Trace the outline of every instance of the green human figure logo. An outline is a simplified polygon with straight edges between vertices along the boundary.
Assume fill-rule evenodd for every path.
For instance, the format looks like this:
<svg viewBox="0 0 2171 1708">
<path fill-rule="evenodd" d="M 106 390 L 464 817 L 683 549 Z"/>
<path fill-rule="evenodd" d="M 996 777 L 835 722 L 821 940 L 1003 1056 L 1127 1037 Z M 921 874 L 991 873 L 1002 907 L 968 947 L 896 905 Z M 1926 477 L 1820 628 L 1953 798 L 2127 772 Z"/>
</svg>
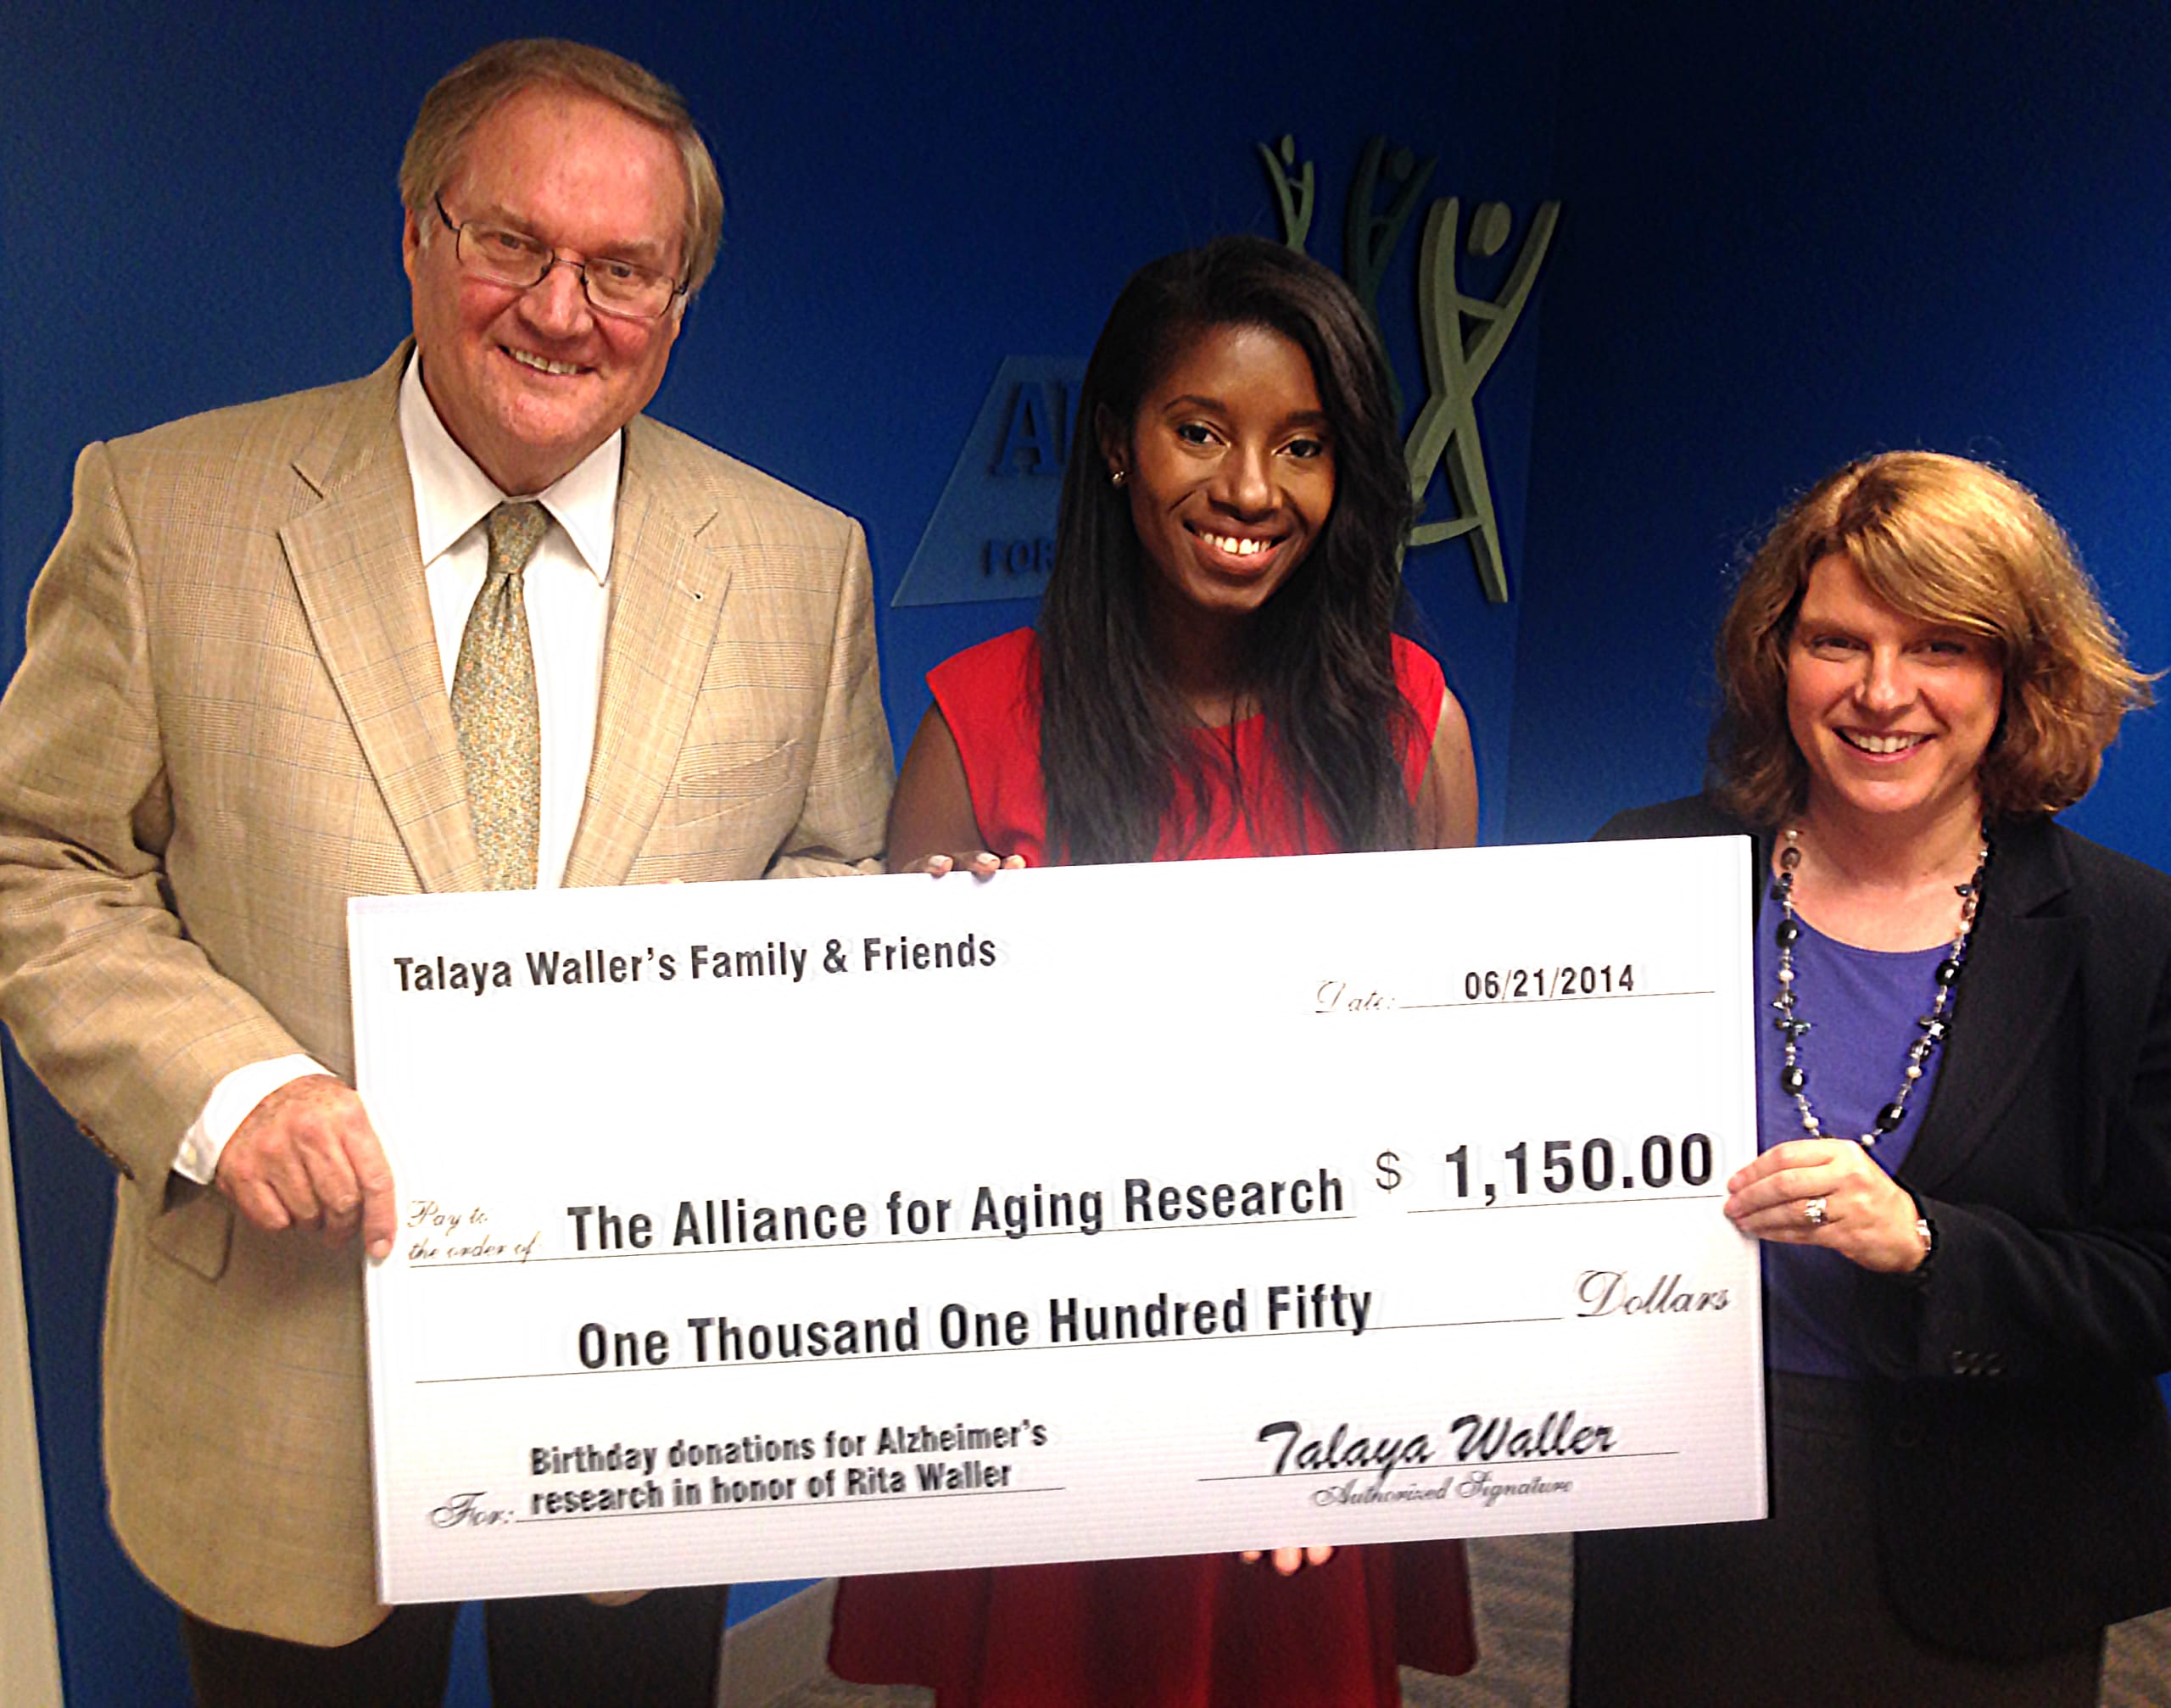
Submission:
<svg viewBox="0 0 2171 1708">
<path fill-rule="evenodd" d="M 1436 472 L 1443 472 L 1454 508 L 1451 516 L 1420 520 L 1409 538 L 1413 550 L 1467 535 L 1482 589 L 1489 602 L 1505 603 L 1510 596 L 1507 571 L 1475 406 L 1476 392 L 1493 366 L 1526 305 L 1558 223 L 1560 203 L 1548 200 L 1538 206 L 1497 297 L 1472 296 L 1462 289 L 1457 274 L 1458 247 L 1482 260 L 1500 254 L 1512 233 L 1513 215 L 1504 203 L 1482 203 L 1463 233 L 1459 197 L 1435 199 L 1427 216 L 1419 261 L 1418 311 L 1427 393 L 1404 446 L 1413 496 L 1421 506 Z M 1406 148 L 1389 151 L 1384 137 L 1368 142 L 1357 169 L 1345 217 L 1345 276 L 1376 326 L 1379 288 L 1402 235 L 1437 166 L 1437 156 L 1417 160 Z M 1257 145 L 1275 193 L 1285 243 L 1303 251 L 1316 209 L 1314 164 L 1298 161 L 1294 137 L 1285 135 L 1275 148 Z M 1378 207 L 1382 174 L 1395 188 L 1384 211 Z"/>
</svg>

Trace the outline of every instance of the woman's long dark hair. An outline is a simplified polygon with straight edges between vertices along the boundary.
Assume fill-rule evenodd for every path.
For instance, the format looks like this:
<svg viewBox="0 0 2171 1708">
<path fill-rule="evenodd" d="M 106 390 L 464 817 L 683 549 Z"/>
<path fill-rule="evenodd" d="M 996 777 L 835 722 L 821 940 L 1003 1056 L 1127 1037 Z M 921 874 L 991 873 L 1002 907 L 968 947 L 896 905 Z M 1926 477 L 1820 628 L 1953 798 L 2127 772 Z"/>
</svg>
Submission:
<svg viewBox="0 0 2171 1708">
<path fill-rule="evenodd" d="M 1182 846 L 1193 846 L 1210 829 L 1204 805 L 1211 769 L 1230 761 L 1196 739 L 1197 720 L 1165 673 L 1148 636 L 1145 565 L 1125 492 L 1111 485 L 1095 423 L 1110 420 L 1128 436 L 1142 399 L 1184 344 L 1212 327 L 1263 327 L 1292 340 L 1308 356 L 1331 435 L 1337 488 L 1328 522 L 1305 559 L 1243 628 L 1240 686 L 1259 703 L 1300 826 L 1309 806 L 1348 851 L 1410 846 L 1416 829 L 1403 757 L 1414 720 L 1393 677 L 1392 635 L 1403 597 L 1399 559 L 1413 511 L 1381 344 L 1352 292 L 1328 269 L 1266 238 L 1236 235 L 1155 260 L 1133 276 L 1114 304 L 1084 377 L 1061 500 L 1054 564 L 1040 617 L 1041 761 L 1050 858 L 1071 864 L 1151 859 L 1172 817 Z M 1244 812 L 1242 778 L 1226 777 Z"/>
</svg>

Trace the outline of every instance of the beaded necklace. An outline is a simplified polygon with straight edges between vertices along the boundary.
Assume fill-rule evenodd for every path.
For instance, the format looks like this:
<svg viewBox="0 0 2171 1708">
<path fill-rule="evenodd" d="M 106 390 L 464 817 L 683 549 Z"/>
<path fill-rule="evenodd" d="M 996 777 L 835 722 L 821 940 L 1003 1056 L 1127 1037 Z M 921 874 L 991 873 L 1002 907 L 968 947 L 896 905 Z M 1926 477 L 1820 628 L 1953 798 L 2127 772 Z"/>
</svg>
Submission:
<svg viewBox="0 0 2171 1708">
<path fill-rule="evenodd" d="M 1872 1129 L 1861 1134 L 1860 1142 L 1867 1150 L 1903 1123 L 1908 1097 L 1923 1075 L 1924 1063 L 1943 1041 L 1950 1026 L 1945 1013 L 1962 967 L 1991 851 L 1988 829 L 1984 826 L 1981 849 L 1970 881 L 1953 886 L 1960 899 L 1960 920 L 1952 942 L 1934 971 L 1934 996 L 1929 1012 L 1917 1020 L 1922 1035 L 1909 1047 L 1907 1062 L 1896 1095 L 1877 1114 Z M 1806 1096 L 1806 1074 L 1800 1061 L 1800 1039 L 1812 1027 L 1797 1016 L 1793 948 L 1801 932 L 1791 903 L 1791 893 L 1801 858 L 1798 828 L 1789 828 L 1778 858 L 1779 872 L 1770 893 L 1783 915 L 1775 935 L 1779 953 L 1775 1025 L 1784 1039 L 1778 1086 L 1796 1105 L 1805 1131 L 1811 1137 L 1827 1137 Z"/>
</svg>

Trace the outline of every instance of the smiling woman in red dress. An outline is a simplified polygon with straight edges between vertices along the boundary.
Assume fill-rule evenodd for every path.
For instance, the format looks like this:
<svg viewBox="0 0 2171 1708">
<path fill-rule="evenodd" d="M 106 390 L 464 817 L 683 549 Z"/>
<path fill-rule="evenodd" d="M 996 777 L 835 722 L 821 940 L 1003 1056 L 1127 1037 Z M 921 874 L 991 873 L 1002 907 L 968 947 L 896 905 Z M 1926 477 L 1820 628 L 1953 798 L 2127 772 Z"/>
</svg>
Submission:
<svg viewBox="0 0 2171 1708">
<path fill-rule="evenodd" d="M 947 661 L 929 675 L 935 700 L 904 762 L 890 823 L 893 871 L 1196 858 L 1469 845 L 1476 834 L 1476 785 L 1469 731 L 1434 660 L 1393 632 L 1410 500 L 1377 336 L 1347 287 L 1325 268 L 1263 238 L 1230 237 L 1148 265 L 1119 296 L 1088 366 L 1062 500 L 1056 561 L 1037 630 L 1006 634 Z M 940 1708 L 1390 1708 L 1399 1700 L 1397 1664 L 1457 1673 L 1476 1659 L 1463 1550 L 1448 1543 L 1013 1567 L 850 1579 L 840 1587 L 830 1660 L 842 1677 L 934 1686 Z"/>
</svg>

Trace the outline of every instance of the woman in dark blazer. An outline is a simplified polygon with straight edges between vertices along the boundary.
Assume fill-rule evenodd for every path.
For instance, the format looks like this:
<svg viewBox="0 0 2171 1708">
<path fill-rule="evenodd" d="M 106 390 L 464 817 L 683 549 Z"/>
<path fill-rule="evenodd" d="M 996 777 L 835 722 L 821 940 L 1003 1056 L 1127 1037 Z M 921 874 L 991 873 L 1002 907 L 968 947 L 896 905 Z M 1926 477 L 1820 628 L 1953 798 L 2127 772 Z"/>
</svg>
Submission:
<svg viewBox="0 0 2171 1708">
<path fill-rule="evenodd" d="M 1621 815 L 1605 837 L 1751 834 L 1757 840 L 1760 1157 L 1729 1181 L 1726 1214 L 1764 1247 L 1773 1515 L 1764 1522 L 1580 1537 L 1573 1678 L 1578 1708 L 1643 1703 L 2095 1704 L 2107 1624 L 2171 1603 L 2171 1430 L 2153 1376 L 2171 1365 L 2171 879 L 2064 829 L 2051 816 L 2085 793 L 2124 713 L 2149 698 L 2059 528 L 2023 488 L 1982 465 L 1926 454 L 1889 454 L 1830 476 L 1785 514 L 1743 578 L 1719 639 L 1723 705 L 1707 795 Z"/>
</svg>

